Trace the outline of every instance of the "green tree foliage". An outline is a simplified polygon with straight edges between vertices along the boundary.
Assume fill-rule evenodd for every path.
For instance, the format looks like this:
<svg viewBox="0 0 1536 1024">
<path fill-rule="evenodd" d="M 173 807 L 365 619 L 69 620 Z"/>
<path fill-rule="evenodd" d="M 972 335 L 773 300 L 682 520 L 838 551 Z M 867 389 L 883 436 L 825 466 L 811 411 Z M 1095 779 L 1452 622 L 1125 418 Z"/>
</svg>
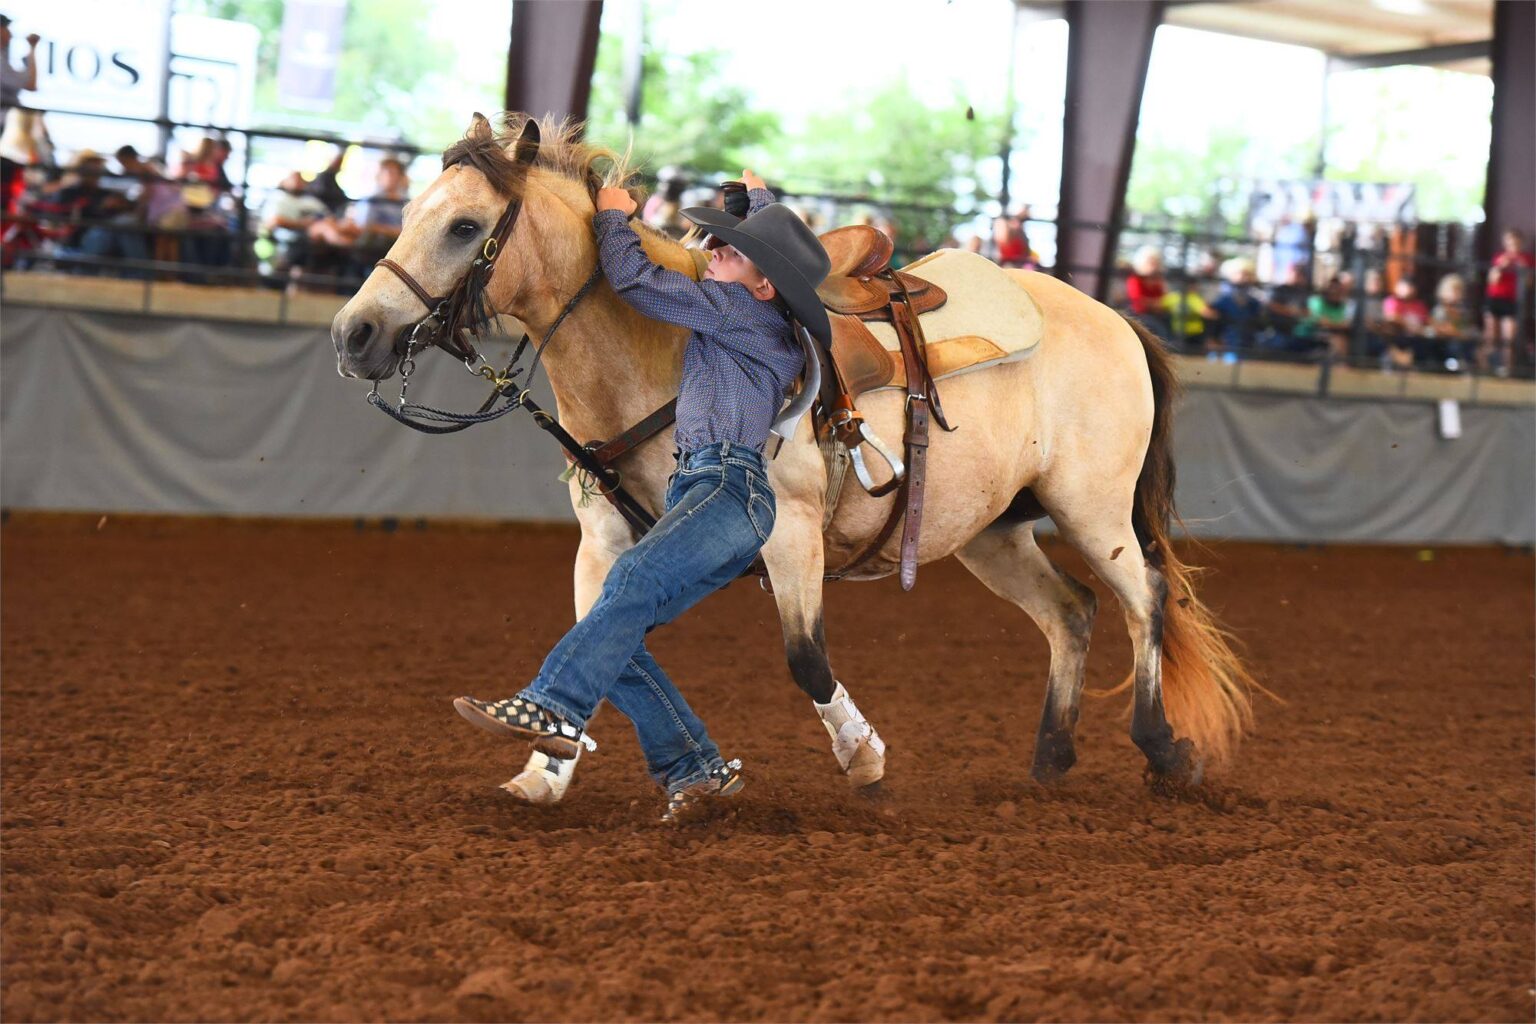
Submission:
<svg viewBox="0 0 1536 1024">
<path fill-rule="evenodd" d="M 977 163 L 997 154 L 1002 139 L 1002 118 L 976 115 L 954 95 L 936 101 L 917 95 L 904 77 L 894 78 L 864 95 L 849 95 L 793 133 L 783 132 L 777 116 L 766 111 L 744 88 L 728 81 L 722 71 L 724 56 L 716 51 L 674 56 L 646 44 L 640 122 L 634 133 L 634 153 L 653 174 L 661 165 L 677 165 L 701 177 L 732 176 L 749 165 L 782 189 L 812 193 L 867 194 L 882 201 L 933 204 L 947 209 L 935 212 L 897 207 L 891 213 L 903 238 L 939 240 L 951 229 L 956 216 L 948 211 L 960 196 L 986 196 L 977 178 Z M 622 149 L 630 131 L 624 115 L 623 39 L 607 32 L 599 43 L 587 135 L 596 142 Z"/>
<path fill-rule="evenodd" d="M 919 95 L 903 75 L 889 80 L 866 95 L 846 96 L 837 108 L 813 117 L 773 168 L 786 187 L 843 192 L 852 189 L 894 203 L 932 204 L 944 209 L 930 210 L 897 206 L 890 211 L 905 244 L 920 239 L 934 245 L 954 226 L 955 214 L 950 212 L 959 200 L 973 201 L 991 197 L 979 180 L 978 163 L 998 156 L 1003 132 L 1001 116 L 976 114 L 957 94 L 936 98 Z M 1015 139 L 1016 149 L 1025 140 Z"/>
<path fill-rule="evenodd" d="M 1244 229 L 1250 183 L 1256 179 L 1292 179 L 1309 177 L 1316 149 L 1303 143 L 1275 154 L 1249 125 L 1228 124 L 1208 126 L 1191 125 L 1191 130 L 1176 138 L 1138 137 L 1126 199 L 1127 212 L 1184 230 Z"/>
<path fill-rule="evenodd" d="M 643 55 L 643 80 L 639 122 L 634 131 L 633 154 L 642 167 L 653 174 L 661 165 L 674 164 L 706 176 L 733 175 L 759 160 L 781 133 L 777 116 L 755 108 L 747 91 L 727 81 L 722 72 L 723 54 L 709 51 L 677 56 L 658 49 L 646 42 Z M 622 150 L 631 136 L 625 113 L 624 40 L 615 33 L 604 33 L 600 40 L 589 105 L 588 137 L 595 143 Z"/>
</svg>

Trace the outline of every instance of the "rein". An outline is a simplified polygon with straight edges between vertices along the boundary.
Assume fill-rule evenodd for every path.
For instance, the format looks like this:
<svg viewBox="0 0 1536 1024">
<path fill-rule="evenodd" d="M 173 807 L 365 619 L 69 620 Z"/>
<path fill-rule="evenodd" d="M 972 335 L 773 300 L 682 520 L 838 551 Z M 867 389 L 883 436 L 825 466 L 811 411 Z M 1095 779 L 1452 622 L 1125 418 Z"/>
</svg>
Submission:
<svg viewBox="0 0 1536 1024">
<path fill-rule="evenodd" d="M 622 475 L 611 463 L 675 421 L 675 399 L 607 443 L 582 444 L 531 398 L 531 387 L 543 354 L 559 327 L 594 287 L 602 272 L 598 264 L 534 348 L 534 356 L 526 370 L 517 364 L 529 346 L 530 336 L 524 332 L 507 364 L 498 375 L 489 364 L 471 371 L 492 383 L 492 392 L 477 410 L 470 413 L 457 413 L 409 402 L 406 396 L 418 343 L 415 332 L 400 363 L 401 393 L 398 407 L 392 406 L 379 394 L 377 380 L 366 401 L 400 423 L 420 432 L 435 435 L 454 433 L 474 425 L 498 419 L 519 408 L 529 411 L 535 422 L 559 443 L 570 460 L 597 482 L 599 491 L 641 536 L 654 527 L 657 518 L 622 486 Z M 505 404 L 496 406 L 499 398 L 506 398 Z"/>
</svg>

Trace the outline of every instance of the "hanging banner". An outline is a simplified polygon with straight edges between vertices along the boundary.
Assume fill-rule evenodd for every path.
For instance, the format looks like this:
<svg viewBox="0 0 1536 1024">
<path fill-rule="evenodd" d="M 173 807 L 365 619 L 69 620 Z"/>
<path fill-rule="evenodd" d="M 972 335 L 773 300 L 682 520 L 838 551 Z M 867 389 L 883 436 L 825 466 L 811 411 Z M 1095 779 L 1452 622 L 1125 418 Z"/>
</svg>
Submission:
<svg viewBox="0 0 1536 1024">
<path fill-rule="evenodd" d="M 317 111 L 330 110 L 334 101 L 337 74 L 347 11 L 347 0 L 287 0 L 284 9 L 277 82 L 278 101 L 282 106 Z"/>
</svg>

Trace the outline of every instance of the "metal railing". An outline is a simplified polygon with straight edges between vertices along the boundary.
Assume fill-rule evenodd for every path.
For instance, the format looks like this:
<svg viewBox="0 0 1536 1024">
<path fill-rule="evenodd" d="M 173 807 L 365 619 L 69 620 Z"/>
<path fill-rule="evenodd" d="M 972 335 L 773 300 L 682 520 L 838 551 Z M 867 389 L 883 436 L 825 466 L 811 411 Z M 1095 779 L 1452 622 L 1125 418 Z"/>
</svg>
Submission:
<svg viewBox="0 0 1536 1024">
<path fill-rule="evenodd" d="M 1319 390 L 1326 393 L 1331 366 L 1382 367 L 1425 372 L 1476 371 L 1482 341 L 1482 279 L 1489 266 L 1464 258 L 1452 261 L 1422 256 L 1395 256 L 1383 249 L 1356 246 L 1345 269 L 1352 273 L 1348 330 L 1326 329 L 1328 336 L 1345 335 L 1348 343 L 1306 346 L 1276 343 L 1286 332 L 1286 318 L 1274 313 L 1266 296 L 1264 318 L 1209 344 L 1211 330 L 1193 334 L 1186 327 L 1194 316 L 1183 301 L 1152 321 L 1173 348 L 1221 359 L 1314 362 L 1319 365 Z M 110 121 L 126 121 L 246 139 L 239 180 L 230 192 L 236 200 L 228 230 L 158 228 L 112 220 L 77 220 L 56 226 L 80 231 L 89 228 L 182 241 L 204 239 L 228 242 L 229 260 L 216 264 L 160 259 L 96 257 L 56 245 L 20 256 L 21 265 L 83 273 L 111 273 L 143 280 L 142 310 L 149 311 L 155 283 L 168 280 L 290 290 L 293 286 L 342 294 L 357 286 L 381 251 L 320 247 L 328 269 L 275 270 L 256 257 L 257 244 L 268 234 L 250 227 L 254 212 L 249 181 L 253 140 L 315 141 L 400 154 L 420 154 L 420 148 L 400 140 L 367 140 L 320 132 L 238 128 L 83 113 Z M 1386 296 L 1367 292 L 1367 279 L 1373 270 L 1389 280 L 1405 274 L 1459 273 L 1463 278 L 1474 330 L 1454 339 L 1429 331 L 1389 331 L 1372 307 Z M 1194 269 L 1195 256 L 1218 252 L 1227 257 L 1256 253 L 1268 240 L 1239 237 L 1230 232 L 1177 230 L 1134 225 L 1118 230 L 1121 254 L 1149 240 L 1170 258 L 1165 277 L 1177 295 L 1218 286 L 1219 277 Z M 780 198 L 801 205 L 815 205 L 831 222 L 847 222 L 853 211 L 916 212 L 959 225 L 982 219 L 984 212 L 955 210 L 955 204 L 906 198 L 892 202 L 860 191 L 819 191 L 784 189 Z M 1517 289 L 1514 366 L 1505 368 L 1529 377 L 1532 361 L 1530 330 L 1532 275 L 1522 268 Z M 1065 227 L 1110 231 L 1110 225 L 1032 217 L 1023 220 L 1028 235 L 1057 234 Z M 1124 282 L 1131 271 L 1119 260 L 1111 273 L 1110 303 L 1124 310 Z M 1396 341 L 1408 342 L 1415 350 L 1410 366 L 1397 366 L 1382 356 Z M 1037 269 L 1060 276 L 1098 272 L 1098 267 L 1045 264 Z M 901 263 L 922 255 L 898 237 L 896 262 Z M 1305 264 L 1317 268 L 1321 252 L 1310 242 Z M 26 223 L 27 217 L 7 217 L 6 232 Z M 1217 322 L 1212 331 L 1233 326 Z M 348 264 L 349 251 L 359 258 Z"/>
</svg>

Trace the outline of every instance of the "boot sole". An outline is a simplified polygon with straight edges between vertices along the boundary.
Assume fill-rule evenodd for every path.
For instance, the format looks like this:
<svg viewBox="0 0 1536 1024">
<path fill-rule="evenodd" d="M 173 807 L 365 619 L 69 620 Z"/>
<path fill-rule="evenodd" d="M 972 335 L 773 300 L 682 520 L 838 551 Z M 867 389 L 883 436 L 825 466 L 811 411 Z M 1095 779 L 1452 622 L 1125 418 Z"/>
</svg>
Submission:
<svg viewBox="0 0 1536 1024">
<path fill-rule="evenodd" d="M 579 742 L 530 730 L 520 729 L 484 712 L 473 704 L 461 697 L 454 700 L 453 705 L 462 718 L 485 731 L 501 737 L 532 741 L 533 748 L 551 757 L 566 759 L 574 758 L 581 748 Z"/>
</svg>

